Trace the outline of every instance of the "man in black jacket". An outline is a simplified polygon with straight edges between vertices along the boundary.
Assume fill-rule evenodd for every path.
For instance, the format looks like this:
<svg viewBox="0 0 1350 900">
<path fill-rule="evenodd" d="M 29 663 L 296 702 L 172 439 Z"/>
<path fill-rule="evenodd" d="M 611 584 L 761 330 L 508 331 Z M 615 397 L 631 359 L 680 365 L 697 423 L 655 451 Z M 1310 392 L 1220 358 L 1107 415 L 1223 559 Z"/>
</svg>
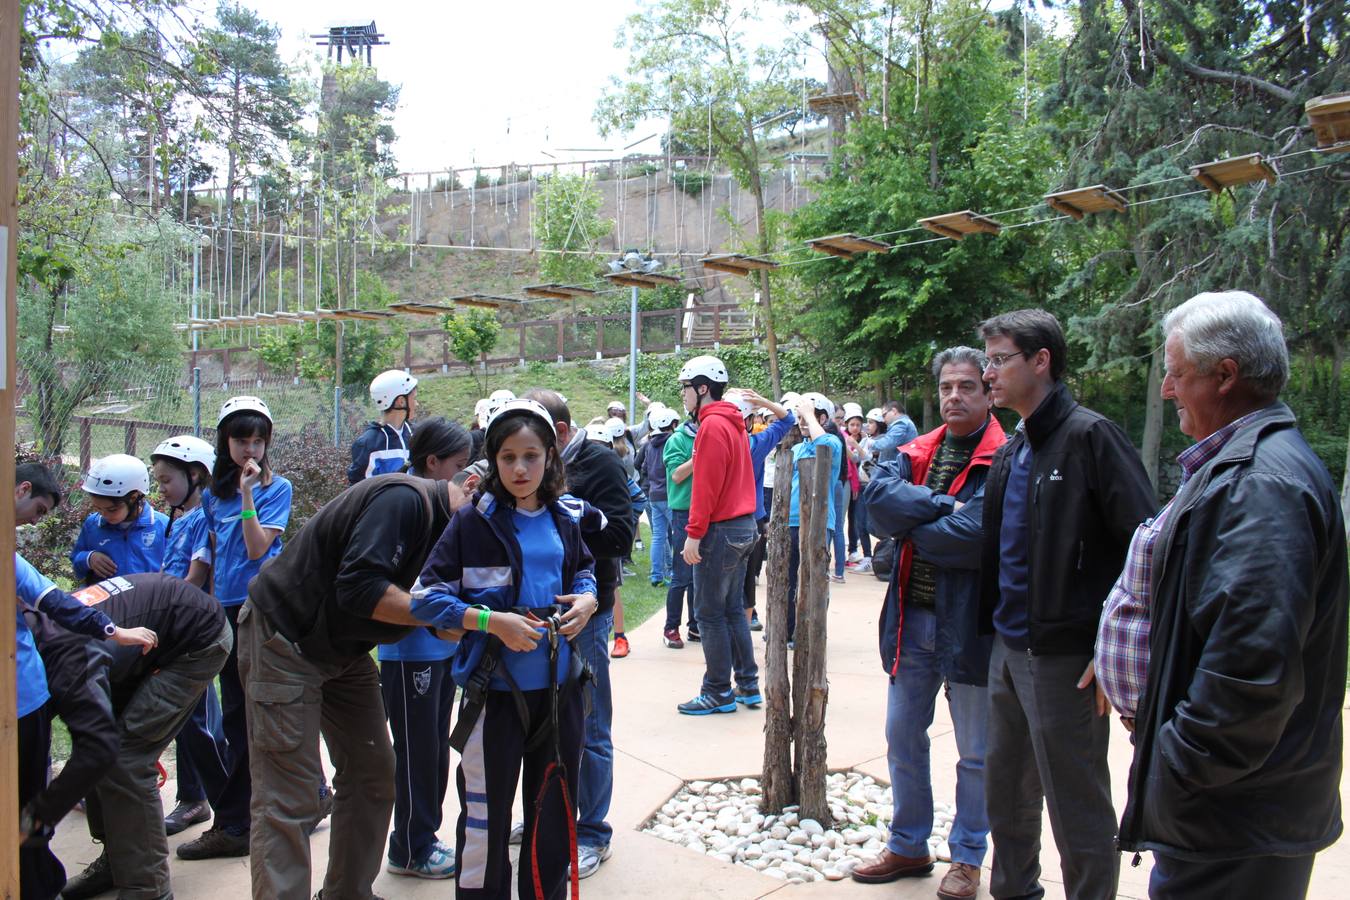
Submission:
<svg viewBox="0 0 1350 900">
<path fill-rule="evenodd" d="M 309 833 L 321 817 L 319 788 L 323 775 L 318 743 L 322 734 L 336 771 L 333 781 L 335 799 L 324 893 L 341 898 L 367 896 L 380 867 L 393 806 L 395 758 L 385 716 L 378 672 L 370 652 L 376 644 L 398 642 L 423 624 L 410 614 L 410 591 L 434 545 L 465 496 L 457 486 L 401 474 L 387 474 L 359 482 L 326 504 L 277 556 L 267 562 L 249 586 L 249 598 L 239 615 L 240 671 L 246 691 L 252 792 L 250 854 L 253 896 L 293 900 L 310 897 Z"/>
<path fill-rule="evenodd" d="M 1094 684 L 1093 649 L 1102 604 L 1120 569 L 1134 528 L 1156 510 L 1154 495 L 1136 451 L 1118 425 L 1076 403 L 1062 379 L 1066 363 L 1066 344 L 1058 321 L 1046 311 L 1031 309 L 1003 314 L 980 325 L 989 363 L 984 374 L 996 406 L 1015 410 L 1023 419 L 1014 435 L 995 457 L 986 482 L 981 597 L 981 628 L 996 633 L 989 670 L 990 716 L 986 762 L 987 807 L 994 852 L 991 892 L 995 898 L 1041 896 L 1039 854 L 1043 800 L 1047 806 L 1069 899 L 1114 898 L 1119 870 L 1107 758 L 1109 723 L 1105 698 Z"/>
<path fill-rule="evenodd" d="M 586 738 L 582 756 L 577 805 L 578 877 L 590 877 L 609 856 L 612 827 L 605 820 L 611 801 L 613 784 L 612 701 L 609 671 L 609 634 L 612 627 L 616 588 L 620 582 L 621 560 L 631 552 L 634 535 L 632 507 L 623 464 L 613 450 L 603 444 L 588 440 L 584 429 L 574 429 L 568 404 L 554 391 L 538 388 L 526 392 L 525 398 L 541 403 L 554 421 L 565 467 L 568 493 L 591 504 L 603 513 L 606 521 L 602 531 L 582 535 L 594 558 L 599 605 L 584 629 L 573 640 L 573 647 L 580 651 L 593 672 L 591 709 L 586 719 Z"/>
<path fill-rule="evenodd" d="M 1103 613 L 1098 649 L 1101 678 L 1114 705 L 1135 722 L 1135 755 L 1120 835 L 1122 849 L 1154 852 L 1151 898 L 1298 898 L 1306 895 L 1315 854 L 1341 835 L 1342 708 L 1345 694 L 1348 579 L 1345 526 L 1334 483 L 1278 396 L 1288 377 L 1288 358 L 1280 321 L 1259 299 L 1242 291 L 1195 296 L 1164 318 L 1165 366 L 1162 395 L 1176 403 L 1181 430 L 1197 442 L 1177 457 L 1184 476 L 1178 495 L 1136 533 L 1127 562 Z"/>
</svg>

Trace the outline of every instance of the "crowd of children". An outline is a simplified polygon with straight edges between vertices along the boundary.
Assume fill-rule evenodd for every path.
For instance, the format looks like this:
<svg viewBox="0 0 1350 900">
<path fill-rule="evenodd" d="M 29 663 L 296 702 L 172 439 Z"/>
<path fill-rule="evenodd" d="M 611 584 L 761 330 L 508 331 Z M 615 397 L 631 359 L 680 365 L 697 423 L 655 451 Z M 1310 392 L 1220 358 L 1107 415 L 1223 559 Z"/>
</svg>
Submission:
<svg viewBox="0 0 1350 900">
<path fill-rule="evenodd" d="M 884 417 L 845 403 L 838 424 L 835 405 L 821 394 L 787 395 L 778 404 L 749 389 L 729 390 L 725 370 L 713 357 L 698 357 L 682 374 L 683 411 L 653 401 L 633 424 L 619 402 L 578 428 L 561 394 L 536 390 L 525 399 L 500 389 L 478 403 L 467 427 L 439 418 L 416 420 L 416 378 L 401 370 L 384 371 L 369 387 L 379 415 L 352 444 L 348 480 L 353 486 L 394 472 L 449 483 L 454 513 L 407 593 L 404 619 L 372 618 L 405 626 L 406 635 L 378 647 L 380 689 L 395 763 L 386 868 L 397 875 L 457 880 L 459 897 L 510 896 L 508 842 L 525 842 L 531 851 L 518 876 L 520 892 L 556 896 L 569 880 L 589 876 L 609 856 L 607 809 L 612 782 L 607 660 L 629 654 L 618 587 L 628 575 L 638 520 L 645 515 L 651 529 L 649 583 L 668 592 L 664 643 L 673 650 L 700 639 L 699 603 L 698 550 L 690 552 L 691 506 L 699 530 L 727 528 L 695 493 L 714 476 L 698 465 L 701 421 L 713 406 L 733 456 L 744 453 L 746 492 L 733 525 L 749 529 L 731 587 L 736 621 L 718 619 L 718 633 L 760 628 L 754 601 L 774 483 L 791 490 L 792 553 L 797 554 L 798 464 L 828 443 L 836 475 L 828 516 L 839 578 L 848 564 L 866 570 L 870 542 L 855 499 L 874 459 Z M 252 797 L 249 723 L 268 699 L 241 662 L 240 625 L 249 612 L 250 584 L 281 547 L 291 510 L 292 484 L 269 463 L 274 419 L 262 398 L 239 395 L 221 406 L 214 444 L 185 434 L 160 443 L 146 461 L 120 453 L 94 461 L 80 486 L 90 511 L 70 554 L 73 596 L 19 559 L 18 643 L 25 897 L 171 896 L 166 836 L 209 821 L 211 826 L 175 851 L 182 860 L 249 855 L 267 842 L 251 832 L 267 804 Z M 106 853 L 70 881 L 45 844 L 58 820 L 82 797 L 88 797 L 91 831 Z M 31 524 L 63 500 L 51 471 L 32 465 L 19 467 L 15 497 L 17 522 Z M 61 791 L 47 781 L 50 722 L 59 714 L 79 739 Z M 158 660 L 155 668 L 112 665 L 113 677 L 83 676 L 105 664 L 82 649 L 107 640 Z M 177 805 L 164 816 L 151 772 L 160 751 L 176 739 Z M 451 744 L 461 753 L 457 781 L 461 811 L 452 846 L 439 838 L 443 800 L 450 784 Z M 130 852 L 104 810 L 117 797 L 119 826 L 152 801 L 158 811 Z M 717 698 L 681 705 L 681 712 L 727 712 L 761 702 L 753 686 L 727 705 Z M 334 794 L 322 778 L 303 831 L 305 835 L 334 809 Z M 153 735 L 133 722 L 132 695 L 158 697 Z M 514 832 L 505 825 L 522 770 L 526 817 Z M 786 437 L 794 443 L 792 472 L 774 472 L 772 453 Z M 117 730 L 121 749 L 100 752 L 99 730 Z M 583 710 L 581 687 L 587 684 L 602 710 Z M 563 817 L 581 821 L 569 846 Z M 847 559 L 842 550 L 846 514 L 851 542 Z"/>
</svg>

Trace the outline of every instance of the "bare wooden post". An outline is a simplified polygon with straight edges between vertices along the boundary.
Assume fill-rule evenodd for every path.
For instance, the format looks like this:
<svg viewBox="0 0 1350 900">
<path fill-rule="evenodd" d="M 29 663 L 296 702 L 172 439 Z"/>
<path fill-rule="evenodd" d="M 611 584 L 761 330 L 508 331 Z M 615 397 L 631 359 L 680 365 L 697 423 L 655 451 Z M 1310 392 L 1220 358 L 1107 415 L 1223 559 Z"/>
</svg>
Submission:
<svg viewBox="0 0 1350 900">
<path fill-rule="evenodd" d="M 88 417 L 79 417 L 79 450 L 80 472 L 87 472 L 90 466 L 92 457 L 92 439 L 91 424 Z"/>
<path fill-rule="evenodd" d="M 765 714 L 765 745 L 762 777 L 763 811 L 778 811 L 795 801 L 791 754 L 792 734 L 790 686 L 786 645 L 787 635 L 787 575 L 790 556 L 790 532 L 788 524 L 790 491 L 774 488 L 767 533 L 767 581 L 764 605 L 764 622 L 766 642 L 764 674 Z M 790 481 L 791 451 L 785 444 L 775 451 L 775 485 L 781 485 L 785 472 Z"/>
<path fill-rule="evenodd" d="M 794 771 L 801 817 L 830 822 L 830 814 L 826 796 L 826 742 L 824 730 L 828 690 L 826 670 L 826 618 L 828 599 L 828 570 L 829 554 L 827 533 L 828 507 L 833 488 L 831 447 L 817 444 L 814 465 L 802 465 L 798 474 L 800 485 L 800 560 L 793 680 Z"/>
<path fill-rule="evenodd" d="M 138 432 L 137 424 L 133 421 L 127 423 L 124 436 L 124 453 L 132 456 L 136 456 Z"/>
<path fill-rule="evenodd" d="M 7 448 L 0 456 L 0 484 L 11 484 L 14 475 L 15 395 L 17 228 L 16 210 L 18 174 L 19 63 L 21 14 L 17 0 L 0 0 L 0 311 L 4 357 L 0 372 L 0 447 Z M 0 700 L 0 790 L 0 897 L 13 898 L 20 896 L 18 867 L 18 808 L 17 685 L 14 653 L 16 620 L 6 612 L 0 616 Z M 15 595 L 14 549 L 14 507 L 4 502 L 0 507 L 0 592 L 8 604 Z"/>
</svg>

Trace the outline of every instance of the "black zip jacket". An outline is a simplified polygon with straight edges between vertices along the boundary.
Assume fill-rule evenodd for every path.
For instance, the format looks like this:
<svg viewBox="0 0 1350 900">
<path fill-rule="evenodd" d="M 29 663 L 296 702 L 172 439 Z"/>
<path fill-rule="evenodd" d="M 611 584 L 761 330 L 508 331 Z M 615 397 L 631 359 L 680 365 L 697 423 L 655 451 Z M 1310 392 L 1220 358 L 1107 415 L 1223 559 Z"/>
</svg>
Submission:
<svg viewBox="0 0 1350 900">
<path fill-rule="evenodd" d="M 1348 586 L 1346 534 L 1337 491 L 1326 469 L 1297 430 L 1292 412 L 1278 403 L 1238 430 L 1217 455 L 1182 486 L 1163 524 L 1153 555 L 1149 671 L 1136 720 L 1134 760 L 1119 839 L 1124 850 L 1150 849 L 1187 860 L 1225 860 L 1267 855 L 1309 855 L 1327 847 L 1341 836 L 1342 710 L 1346 687 Z"/>
<path fill-rule="evenodd" d="M 1034 453 L 1029 480 L 1028 618 L 1030 652 L 1037 654 L 1093 654 L 1099 618 L 1103 603 L 1123 567 L 1125 555 L 1136 527 L 1157 510 L 1155 495 L 1136 450 L 1116 423 L 1078 404 L 1061 381 L 994 458 L 985 486 L 980 625 L 982 633 L 993 633 L 993 613 L 999 599 L 999 555 L 1004 496 L 1010 460 L 1028 440 Z"/>
<path fill-rule="evenodd" d="M 600 443 L 588 440 L 583 432 L 563 450 L 568 494 L 589 503 L 604 514 L 606 526 L 598 532 L 583 532 L 583 538 L 595 561 L 595 575 L 597 583 L 598 614 L 612 609 L 614 604 L 614 590 L 620 579 L 620 560 L 630 554 L 634 536 L 634 524 L 627 477 L 622 462 L 612 449 Z"/>
</svg>

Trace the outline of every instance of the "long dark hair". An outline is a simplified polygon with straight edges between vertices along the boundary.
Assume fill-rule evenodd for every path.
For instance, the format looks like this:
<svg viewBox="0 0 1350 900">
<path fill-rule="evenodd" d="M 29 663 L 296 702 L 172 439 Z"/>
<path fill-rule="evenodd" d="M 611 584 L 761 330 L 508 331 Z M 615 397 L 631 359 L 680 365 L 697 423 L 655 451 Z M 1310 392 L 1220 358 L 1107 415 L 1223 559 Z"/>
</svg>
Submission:
<svg viewBox="0 0 1350 900">
<path fill-rule="evenodd" d="M 184 500 L 184 505 L 195 492 L 200 491 L 206 487 L 211 478 L 211 473 L 202 462 L 187 462 L 168 455 L 159 454 L 150 456 L 152 465 L 156 462 L 162 462 L 183 474 L 189 485 L 189 490 Z M 181 505 L 171 507 L 165 534 L 167 538 L 182 507 Z"/>
<path fill-rule="evenodd" d="M 211 488 L 213 495 L 220 499 L 227 500 L 233 499 L 238 492 L 238 479 L 241 467 L 234 462 L 230 454 L 229 438 L 242 439 L 261 435 L 269 449 L 272 439 L 272 423 L 265 415 L 249 410 L 243 410 L 227 417 L 218 428 L 216 436 L 216 455 Z M 262 472 L 262 485 L 271 484 L 272 472 L 265 452 L 263 458 L 258 463 Z"/>
<path fill-rule="evenodd" d="M 831 416 L 822 426 L 823 430 L 828 434 L 835 436 L 839 440 L 841 447 L 841 453 L 839 482 L 849 483 L 848 469 L 848 465 L 846 460 L 847 446 L 846 438 Z"/>
<path fill-rule="evenodd" d="M 428 457 L 434 456 L 443 459 L 472 448 L 472 436 L 465 428 L 442 417 L 435 417 L 420 422 L 416 425 L 409 445 L 410 459 L 408 469 L 411 473 L 420 475 L 424 470 Z"/>
<path fill-rule="evenodd" d="M 488 464 L 488 471 L 482 482 L 482 491 L 491 493 L 500 503 L 515 506 L 516 499 L 501 481 L 497 467 L 496 458 L 506 438 L 528 428 L 537 436 L 546 449 L 547 457 L 544 474 L 537 492 L 541 505 L 547 506 L 557 500 L 565 491 L 565 474 L 563 464 L 556 445 L 556 434 L 553 429 L 536 416 L 526 412 L 508 412 L 502 418 L 503 424 L 493 423 L 494 427 L 489 429 L 485 450 Z"/>
</svg>

